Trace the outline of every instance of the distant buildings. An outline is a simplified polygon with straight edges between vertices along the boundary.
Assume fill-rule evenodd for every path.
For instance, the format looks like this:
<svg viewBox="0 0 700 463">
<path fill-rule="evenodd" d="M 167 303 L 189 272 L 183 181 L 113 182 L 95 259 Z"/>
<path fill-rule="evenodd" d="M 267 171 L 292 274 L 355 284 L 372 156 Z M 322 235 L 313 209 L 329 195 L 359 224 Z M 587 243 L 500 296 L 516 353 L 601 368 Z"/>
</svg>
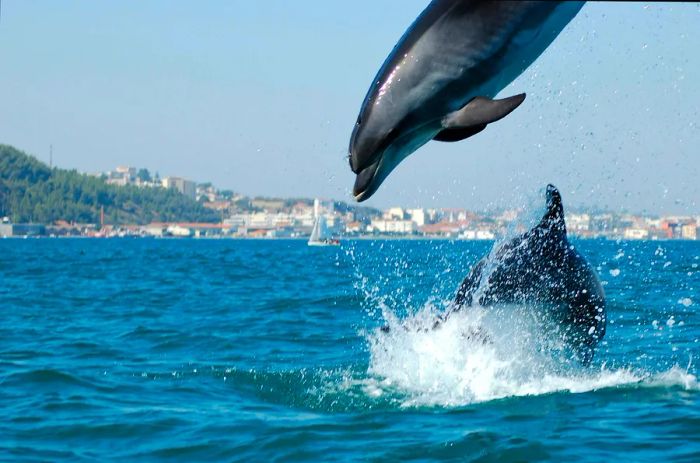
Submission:
<svg viewBox="0 0 700 463">
<path fill-rule="evenodd" d="M 221 223 L 208 225 L 171 223 L 117 230 L 113 233 L 135 233 L 144 236 L 225 236 L 258 238 L 301 237 L 309 236 L 314 223 L 314 209 L 312 201 L 302 199 L 294 202 L 278 198 L 250 198 L 236 194 L 229 190 L 221 191 L 209 183 L 198 184 L 180 177 L 166 177 L 161 180 L 157 174 L 152 178 L 148 170 L 119 165 L 115 170 L 101 175 L 107 183 L 123 186 L 132 185 L 173 189 L 221 215 Z M 336 203 L 328 201 L 319 204 L 327 227 L 334 236 L 356 237 L 371 236 L 419 237 L 473 240 L 493 240 L 510 229 L 518 232 L 523 226 L 517 222 L 523 210 L 514 209 L 491 213 L 478 213 L 464 209 L 444 208 L 429 209 L 392 207 L 381 211 L 374 209 L 340 205 L 340 211 L 335 208 Z M 699 217 L 678 216 L 652 217 L 630 214 L 570 212 L 566 215 L 567 231 L 571 237 L 641 240 L 673 239 L 696 240 Z M 29 229 L 8 229 L 6 224 L 5 229 L 14 233 L 29 233 Z M 99 233 L 94 229 L 83 227 L 84 233 L 93 234 Z"/>
<path fill-rule="evenodd" d="M 660 221 L 660 227 L 666 238 L 686 239 L 690 239 L 694 240 L 697 239 L 697 220 L 690 217 L 667 217 Z"/>
<path fill-rule="evenodd" d="M 0 237 L 22 237 L 41 236 L 46 235 L 46 227 L 42 224 L 14 224 L 3 221 L 0 225 Z"/>
<path fill-rule="evenodd" d="M 167 177 L 160 179 L 157 174 L 153 178 L 147 169 L 137 169 L 136 167 L 124 166 L 117 166 L 115 170 L 106 172 L 100 175 L 108 184 L 120 186 L 134 185 L 144 187 L 162 187 L 168 189 L 173 189 L 194 200 L 198 198 L 197 189 L 197 183 L 180 177 Z M 213 193 L 209 192 L 214 197 Z"/>
<path fill-rule="evenodd" d="M 175 237 L 191 237 L 192 233 L 191 229 L 177 224 L 167 226 L 166 232 Z"/>
<path fill-rule="evenodd" d="M 448 238 L 457 237 L 461 231 L 462 226 L 458 222 L 453 222 L 448 219 L 435 223 L 426 224 L 420 228 L 420 232 L 425 236 L 432 237 L 443 237 Z"/>
<path fill-rule="evenodd" d="M 465 230 L 457 236 L 459 239 L 470 240 L 491 240 L 495 239 L 496 235 L 493 231 L 487 230 Z"/>
<path fill-rule="evenodd" d="M 313 204 L 308 200 L 298 202 L 290 206 L 268 210 L 240 210 L 232 212 L 221 208 L 221 223 L 154 223 L 147 225 L 118 225 L 78 224 L 61 221 L 54 224 L 12 224 L 7 217 L 0 224 L 0 237 L 50 236 L 92 236 L 97 237 L 120 236 L 193 237 L 287 238 L 297 238 L 308 237 L 314 224 Z M 385 211 L 374 211 L 369 218 L 366 211 L 356 215 L 352 209 L 339 212 L 334 208 L 333 203 L 327 202 L 321 209 L 327 228 L 336 237 L 375 237 L 441 238 L 464 240 L 495 240 L 509 229 L 518 232 L 523 228 L 497 214 L 485 215 L 436 210 L 434 214 L 417 209 L 411 210 L 389 209 Z M 697 240 L 698 217 L 670 217 L 654 218 L 609 214 L 601 215 L 573 214 L 566 217 L 568 233 L 573 238 L 595 238 L 633 240 Z"/>
<path fill-rule="evenodd" d="M 104 174 L 106 177 L 105 181 L 109 184 L 121 186 L 124 186 L 132 184 L 136 184 L 136 179 L 137 169 L 133 167 L 119 166 L 113 171 L 110 171 Z"/>
<path fill-rule="evenodd" d="M 681 231 L 681 239 L 696 240 L 697 238 L 697 223 L 693 224 L 691 223 L 687 223 L 682 226 Z"/>
<path fill-rule="evenodd" d="M 582 233 L 586 233 L 590 231 L 591 225 L 591 216 L 588 214 L 576 214 L 572 213 L 570 214 L 566 214 L 566 223 L 568 232 L 575 234 Z"/>
<path fill-rule="evenodd" d="M 624 239 L 633 240 L 641 240 L 649 238 L 649 231 L 645 229 L 637 228 L 628 228 L 624 230 L 623 235 Z"/>
<path fill-rule="evenodd" d="M 395 219 L 391 220 L 381 219 L 373 220 L 367 230 L 370 232 L 375 232 L 391 234 L 413 234 L 416 229 L 416 224 L 411 220 L 399 220 Z"/>
<path fill-rule="evenodd" d="M 194 200 L 196 199 L 197 190 L 197 186 L 195 182 L 187 180 L 183 178 L 179 177 L 166 177 L 162 179 L 162 186 L 167 189 L 174 189 L 178 191 L 182 194 Z"/>
<path fill-rule="evenodd" d="M 408 209 L 406 212 L 411 221 L 415 223 L 417 227 L 421 227 L 425 225 L 426 221 L 426 214 L 424 209 Z"/>
<path fill-rule="evenodd" d="M 256 210 L 232 213 L 223 223 L 235 230 L 236 236 L 260 237 L 301 237 L 309 235 L 315 222 L 314 209 L 312 203 L 298 202 L 286 208 L 281 201 L 263 199 L 251 201 Z M 320 203 L 319 211 L 326 221 L 326 229 L 336 236 L 346 233 L 345 225 L 354 217 L 341 214 L 334 209 L 333 205 Z M 258 210 L 262 206 L 267 206 L 271 209 Z"/>
</svg>

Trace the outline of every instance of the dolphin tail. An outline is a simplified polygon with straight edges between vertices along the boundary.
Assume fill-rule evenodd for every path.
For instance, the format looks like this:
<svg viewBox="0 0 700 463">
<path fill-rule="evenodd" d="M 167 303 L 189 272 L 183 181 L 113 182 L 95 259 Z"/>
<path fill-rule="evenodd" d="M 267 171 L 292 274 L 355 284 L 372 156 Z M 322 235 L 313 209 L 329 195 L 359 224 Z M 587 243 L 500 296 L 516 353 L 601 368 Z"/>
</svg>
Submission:
<svg viewBox="0 0 700 463">
<path fill-rule="evenodd" d="M 469 101 L 463 108 L 448 115 L 443 121 L 443 125 L 444 129 L 433 138 L 437 141 L 450 142 L 460 141 L 478 133 L 485 129 L 488 124 L 499 120 L 506 116 L 521 104 L 525 100 L 525 93 L 498 100 L 482 97 L 476 97 Z"/>
</svg>

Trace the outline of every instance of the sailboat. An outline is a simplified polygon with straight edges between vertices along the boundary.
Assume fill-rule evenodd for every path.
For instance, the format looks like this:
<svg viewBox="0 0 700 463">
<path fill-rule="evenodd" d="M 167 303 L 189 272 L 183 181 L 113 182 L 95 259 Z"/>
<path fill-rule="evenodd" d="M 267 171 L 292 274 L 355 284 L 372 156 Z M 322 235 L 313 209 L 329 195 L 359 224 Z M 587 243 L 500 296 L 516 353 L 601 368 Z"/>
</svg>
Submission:
<svg viewBox="0 0 700 463">
<path fill-rule="evenodd" d="M 314 213 L 315 219 L 314 224 L 308 243 L 309 246 L 331 246 L 340 244 L 338 240 L 331 237 L 327 230 L 325 217 L 319 212 L 320 204 L 318 198 L 314 202 Z"/>
</svg>

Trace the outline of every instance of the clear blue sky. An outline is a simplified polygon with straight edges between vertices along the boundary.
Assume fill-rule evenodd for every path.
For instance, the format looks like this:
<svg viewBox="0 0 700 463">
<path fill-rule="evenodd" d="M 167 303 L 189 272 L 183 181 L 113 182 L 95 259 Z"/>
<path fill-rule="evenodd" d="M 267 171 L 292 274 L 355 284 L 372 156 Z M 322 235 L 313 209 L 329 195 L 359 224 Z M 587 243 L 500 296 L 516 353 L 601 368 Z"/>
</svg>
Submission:
<svg viewBox="0 0 700 463">
<path fill-rule="evenodd" d="M 353 179 L 346 160 L 348 137 L 369 83 L 394 43 L 428 0 L 166 1 L 49 1 L 3 0 L 0 27 L 0 142 L 12 144 L 45 160 L 53 143 L 55 165 L 87 172 L 101 171 L 125 164 L 148 168 L 163 175 L 179 175 L 249 194 L 349 199 Z M 561 188 L 567 205 L 700 214 L 700 7 L 696 4 L 588 4 L 538 61 L 502 94 L 529 93 L 520 109 L 474 138 L 454 145 L 431 142 L 400 165 L 367 204 L 383 207 L 391 205 L 481 208 L 514 205 L 529 193 L 551 181 Z"/>
</svg>

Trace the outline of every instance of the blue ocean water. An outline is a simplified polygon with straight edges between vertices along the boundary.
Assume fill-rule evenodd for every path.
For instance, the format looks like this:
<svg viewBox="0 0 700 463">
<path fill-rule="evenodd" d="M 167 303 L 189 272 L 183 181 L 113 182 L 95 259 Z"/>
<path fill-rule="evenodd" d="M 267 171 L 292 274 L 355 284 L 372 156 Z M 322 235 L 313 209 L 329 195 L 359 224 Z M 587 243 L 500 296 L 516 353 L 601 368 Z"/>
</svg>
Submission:
<svg viewBox="0 0 700 463">
<path fill-rule="evenodd" d="M 579 241 L 575 244 L 599 272 L 608 297 L 608 330 L 591 367 L 553 365 L 543 352 L 531 352 L 506 325 L 502 342 L 471 345 L 458 334 L 480 317 L 478 308 L 439 330 L 396 330 L 385 336 L 376 328 L 404 320 L 417 327 L 431 323 L 431 314 L 443 310 L 471 265 L 489 250 L 490 243 L 450 241 L 347 241 L 339 247 L 311 248 L 304 241 L 0 239 L 0 459 L 16 461 L 202 461 L 700 461 L 700 387 L 696 379 L 700 330 L 700 242 Z"/>
</svg>

